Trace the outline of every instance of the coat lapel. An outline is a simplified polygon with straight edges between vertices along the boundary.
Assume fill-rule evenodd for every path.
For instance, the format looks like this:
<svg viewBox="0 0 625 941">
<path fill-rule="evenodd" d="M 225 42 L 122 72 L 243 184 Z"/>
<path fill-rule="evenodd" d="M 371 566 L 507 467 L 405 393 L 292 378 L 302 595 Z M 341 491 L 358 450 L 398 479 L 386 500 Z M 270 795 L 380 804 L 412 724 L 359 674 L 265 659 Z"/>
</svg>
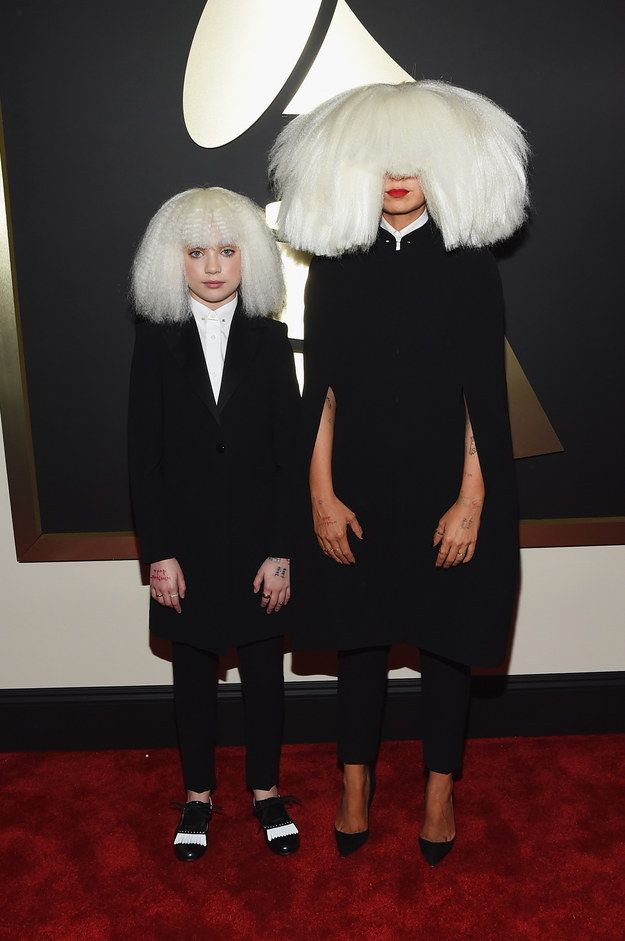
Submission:
<svg viewBox="0 0 625 941">
<path fill-rule="evenodd" d="M 212 389 L 200 338 L 194 317 L 192 316 L 179 326 L 166 330 L 165 335 L 168 343 L 173 354 L 195 392 L 209 409 L 219 423 L 219 413 Z"/>
<path fill-rule="evenodd" d="M 230 329 L 227 346 L 222 380 L 217 407 L 220 415 L 242 379 L 258 348 L 261 336 L 262 319 L 247 316 L 239 301 L 234 314 Z"/>
</svg>

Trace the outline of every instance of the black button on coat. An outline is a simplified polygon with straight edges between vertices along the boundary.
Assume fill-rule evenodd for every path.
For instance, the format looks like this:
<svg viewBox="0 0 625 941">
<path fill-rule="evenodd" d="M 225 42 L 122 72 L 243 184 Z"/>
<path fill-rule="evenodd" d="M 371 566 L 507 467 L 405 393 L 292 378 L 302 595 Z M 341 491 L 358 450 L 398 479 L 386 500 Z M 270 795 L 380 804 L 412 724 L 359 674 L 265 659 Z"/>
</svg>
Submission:
<svg viewBox="0 0 625 941">
<path fill-rule="evenodd" d="M 371 251 L 334 258 L 313 258 L 307 286 L 305 320 L 305 366 L 300 477 L 303 533 L 296 583 L 299 617 L 294 632 L 295 647 L 346 649 L 405 641 L 471 665 L 495 665 L 505 654 L 517 579 L 518 553 L 517 508 L 505 378 L 503 300 L 496 262 L 488 249 L 446 251 L 440 235 L 429 222 L 403 241 L 400 252 L 382 229 Z M 305 492 L 308 467 L 328 386 L 336 395 L 332 481 L 337 497 L 355 512 L 365 533 L 363 542 L 348 534 L 357 565 L 342 567 L 321 553 L 310 525 L 310 502 Z M 447 570 L 435 569 L 432 537 L 439 519 L 455 501 L 460 490 L 464 461 L 466 398 L 487 492 L 474 560 Z"/>
<path fill-rule="evenodd" d="M 220 653 L 230 645 L 248 643 L 284 632 L 286 611 L 266 616 L 251 586 L 260 564 L 269 556 L 290 557 L 293 551 L 292 494 L 294 437 L 300 402 L 292 352 L 285 325 L 267 318 L 248 317 L 239 304 L 231 323 L 219 400 L 215 402 L 194 317 L 175 327 L 138 322 L 131 374 L 129 417 L 129 464 L 135 523 L 144 562 L 177 558 L 188 586 L 181 614 L 150 601 L 150 629 L 159 636 Z"/>
</svg>

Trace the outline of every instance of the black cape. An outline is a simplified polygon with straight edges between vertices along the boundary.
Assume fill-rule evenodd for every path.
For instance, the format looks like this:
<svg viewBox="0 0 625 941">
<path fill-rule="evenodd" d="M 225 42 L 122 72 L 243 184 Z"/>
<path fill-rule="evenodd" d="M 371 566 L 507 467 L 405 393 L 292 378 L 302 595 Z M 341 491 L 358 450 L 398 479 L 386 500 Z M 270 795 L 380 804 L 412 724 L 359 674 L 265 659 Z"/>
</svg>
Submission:
<svg viewBox="0 0 625 941">
<path fill-rule="evenodd" d="M 504 363 L 503 299 L 496 262 L 488 249 L 446 251 L 439 232 L 430 222 L 403 238 L 398 252 L 394 237 L 381 228 L 370 251 L 333 258 L 313 258 L 307 285 L 305 317 L 305 382 L 301 431 L 302 540 L 295 570 L 297 627 L 293 632 L 294 648 L 352 649 L 371 645 L 410 643 L 466 664 L 492 666 L 503 660 L 512 613 L 518 566 L 518 521 Z M 333 388 L 337 402 L 333 457 L 334 493 L 355 513 L 364 530 L 363 542 L 348 534 L 357 564 L 343 567 L 324 556 L 312 532 L 309 500 L 305 495 L 308 468 L 327 388 Z M 436 569 L 432 538 L 438 520 L 459 495 L 464 462 L 465 398 L 469 410 L 487 492 L 475 556 L 470 563 L 446 570 Z"/>
</svg>

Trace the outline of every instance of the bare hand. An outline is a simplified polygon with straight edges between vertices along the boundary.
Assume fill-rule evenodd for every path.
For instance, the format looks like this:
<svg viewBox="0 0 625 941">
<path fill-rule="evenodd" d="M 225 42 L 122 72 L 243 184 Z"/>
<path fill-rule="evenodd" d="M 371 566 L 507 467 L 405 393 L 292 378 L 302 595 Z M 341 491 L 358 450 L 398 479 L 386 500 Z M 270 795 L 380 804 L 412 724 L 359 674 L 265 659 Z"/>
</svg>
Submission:
<svg viewBox="0 0 625 941">
<path fill-rule="evenodd" d="M 269 557 L 261 565 L 255 577 L 253 584 L 254 593 L 257 594 L 262 587 L 261 607 L 266 608 L 266 614 L 277 613 L 290 601 L 290 560 L 286 558 Z"/>
<path fill-rule="evenodd" d="M 152 563 L 150 567 L 150 596 L 161 605 L 174 608 L 179 615 L 181 611 L 180 600 L 185 598 L 186 586 L 182 571 L 176 559 L 172 558 Z"/>
<path fill-rule="evenodd" d="M 435 531 L 433 541 L 433 547 L 440 546 L 435 563 L 436 568 L 447 568 L 470 562 L 474 555 L 479 529 L 482 505 L 482 501 L 477 499 L 473 500 L 465 497 L 461 494 L 457 500 L 440 519 Z"/>
<path fill-rule="evenodd" d="M 348 565 L 355 564 L 355 559 L 348 542 L 347 533 L 348 525 L 357 537 L 362 540 L 363 536 L 363 531 L 354 513 L 336 497 L 325 499 L 313 499 L 313 521 L 314 529 L 319 545 L 325 554 L 340 564 Z"/>
</svg>

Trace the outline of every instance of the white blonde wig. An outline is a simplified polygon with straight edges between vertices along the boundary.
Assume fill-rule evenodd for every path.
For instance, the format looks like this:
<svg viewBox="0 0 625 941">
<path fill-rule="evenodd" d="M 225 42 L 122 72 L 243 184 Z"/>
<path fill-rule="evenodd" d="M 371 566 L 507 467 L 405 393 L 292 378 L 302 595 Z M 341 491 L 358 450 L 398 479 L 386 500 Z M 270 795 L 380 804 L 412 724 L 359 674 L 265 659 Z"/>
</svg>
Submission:
<svg viewBox="0 0 625 941">
<path fill-rule="evenodd" d="M 184 270 L 184 249 L 199 247 L 203 248 L 229 244 L 236 245 L 241 252 L 241 282 L 239 290 L 245 311 L 249 316 L 263 316 L 279 312 L 284 305 L 285 287 L 280 253 L 273 233 L 266 224 L 263 212 L 253 201 L 237 193 L 218 187 L 191 189 L 176 195 L 164 203 L 149 223 L 134 259 L 131 284 L 131 296 L 138 314 L 155 323 L 170 323 L 181 322 L 191 316 L 189 293 Z"/>
<path fill-rule="evenodd" d="M 278 198 L 282 200 L 278 223 L 280 236 L 298 249 L 328 256 L 369 248 L 375 240 L 382 210 L 385 175 L 419 178 L 427 203 L 428 212 L 442 233 L 447 250 L 462 246 L 486 246 L 509 236 L 524 222 L 528 200 L 526 169 L 529 149 L 520 126 L 496 104 L 481 95 L 438 81 L 425 81 L 368 85 L 340 94 L 290 122 L 279 135 L 270 153 L 270 172 Z"/>
</svg>

